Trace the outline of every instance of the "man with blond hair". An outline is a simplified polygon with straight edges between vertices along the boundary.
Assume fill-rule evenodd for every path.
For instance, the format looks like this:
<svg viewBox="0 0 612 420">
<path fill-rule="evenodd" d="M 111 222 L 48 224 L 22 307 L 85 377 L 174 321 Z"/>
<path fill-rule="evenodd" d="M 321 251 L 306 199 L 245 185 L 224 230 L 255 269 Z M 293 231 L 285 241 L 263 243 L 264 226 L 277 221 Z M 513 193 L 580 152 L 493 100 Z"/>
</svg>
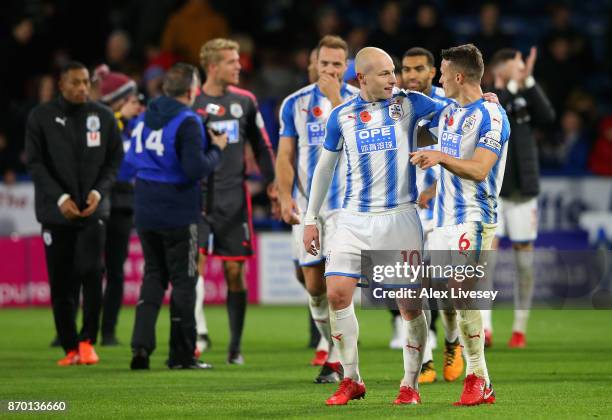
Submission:
<svg viewBox="0 0 612 420">
<path fill-rule="evenodd" d="M 206 126 L 218 132 L 225 132 L 228 136 L 228 145 L 224 151 L 221 164 L 209 178 L 203 181 L 203 216 L 199 226 L 200 259 L 199 264 L 200 276 L 197 283 L 196 317 L 198 336 L 197 351 L 202 351 L 209 342 L 202 306 L 204 298 L 204 269 L 206 256 L 222 258 L 227 286 L 227 302 L 230 330 L 230 341 L 227 360 L 228 364 L 244 364 L 241 352 L 241 339 L 246 312 L 247 296 L 244 268 L 245 261 L 253 255 L 253 234 L 250 198 L 246 183 L 246 144 L 251 145 L 269 195 L 274 197 L 274 155 L 255 97 L 251 92 L 238 88 L 241 67 L 238 43 L 233 40 L 218 38 L 203 44 L 200 53 L 200 64 L 206 75 L 206 80 L 193 106 L 194 111 L 201 116 Z"/>
</svg>

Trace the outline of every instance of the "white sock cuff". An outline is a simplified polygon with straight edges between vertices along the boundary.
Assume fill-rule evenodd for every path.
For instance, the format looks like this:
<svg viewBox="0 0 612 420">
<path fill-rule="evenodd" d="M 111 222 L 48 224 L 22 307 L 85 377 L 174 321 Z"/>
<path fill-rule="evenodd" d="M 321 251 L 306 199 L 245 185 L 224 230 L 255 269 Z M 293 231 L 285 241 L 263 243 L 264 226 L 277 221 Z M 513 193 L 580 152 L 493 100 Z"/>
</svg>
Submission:
<svg viewBox="0 0 612 420">
<path fill-rule="evenodd" d="M 424 315 L 422 311 L 419 315 L 411 320 L 404 320 L 405 325 L 409 328 L 411 328 L 418 325 L 423 322 L 427 323 L 427 319 L 424 319 Z"/>
<path fill-rule="evenodd" d="M 535 254 L 533 250 L 515 250 L 514 253 L 516 263 L 519 269 L 532 269 L 534 262 L 534 254 Z"/>
<path fill-rule="evenodd" d="M 314 307 L 318 307 L 322 304 L 328 305 L 327 304 L 327 298 L 326 294 L 323 294 L 319 296 L 309 296 L 309 302 L 310 306 Z"/>
<path fill-rule="evenodd" d="M 480 310 L 459 310 L 457 311 L 458 319 L 459 321 L 468 322 L 472 322 L 478 320 L 479 318 L 482 319 L 481 315 Z"/>
<path fill-rule="evenodd" d="M 353 316 L 355 316 L 354 305 L 352 302 L 349 306 L 343 309 L 335 311 L 333 311 L 335 314 L 335 318 L 338 320 L 344 319 Z"/>
</svg>

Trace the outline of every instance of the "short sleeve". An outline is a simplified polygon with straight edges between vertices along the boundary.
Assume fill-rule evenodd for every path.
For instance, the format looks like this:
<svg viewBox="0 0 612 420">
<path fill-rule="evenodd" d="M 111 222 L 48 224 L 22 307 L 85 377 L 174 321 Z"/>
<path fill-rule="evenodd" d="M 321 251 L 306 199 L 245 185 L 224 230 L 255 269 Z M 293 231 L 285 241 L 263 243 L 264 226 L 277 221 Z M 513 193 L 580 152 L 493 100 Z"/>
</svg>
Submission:
<svg viewBox="0 0 612 420">
<path fill-rule="evenodd" d="M 327 121 L 326 128 L 325 138 L 323 146 L 326 150 L 330 151 L 335 152 L 342 150 L 343 146 L 343 138 L 339 124 L 339 111 L 342 106 L 334 108 L 331 112 Z"/>
<path fill-rule="evenodd" d="M 283 137 L 299 137 L 295 126 L 294 113 L 294 107 L 295 101 L 294 97 L 290 96 L 283 101 L 281 106 L 279 115 L 280 127 L 279 136 Z"/>
<path fill-rule="evenodd" d="M 431 119 L 435 113 L 441 111 L 446 106 L 419 92 L 413 91 L 408 91 L 407 97 L 411 101 L 415 115 L 417 119 Z"/>
<path fill-rule="evenodd" d="M 476 147 L 481 147 L 489 150 L 496 154 L 499 159 L 504 145 L 508 140 L 510 132 L 509 122 L 505 111 L 496 104 L 485 103 L 482 109 L 483 117 L 479 135 L 479 140 Z"/>
</svg>

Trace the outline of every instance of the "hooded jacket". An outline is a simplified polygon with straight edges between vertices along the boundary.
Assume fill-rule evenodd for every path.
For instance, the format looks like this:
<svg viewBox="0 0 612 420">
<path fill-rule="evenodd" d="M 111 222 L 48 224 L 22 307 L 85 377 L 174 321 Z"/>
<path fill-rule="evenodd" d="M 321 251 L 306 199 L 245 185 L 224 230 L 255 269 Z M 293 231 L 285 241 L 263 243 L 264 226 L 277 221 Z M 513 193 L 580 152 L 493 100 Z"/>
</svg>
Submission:
<svg viewBox="0 0 612 420">
<path fill-rule="evenodd" d="M 135 197 L 135 218 L 137 229 L 170 229 L 182 227 L 198 222 L 200 216 L 201 202 L 200 179 L 208 176 L 220 162 L 222 153 L 219 147 L 215 145 L 208 145 L 205 135 L 199 118 L 186 118 L 177 129 L 174 143 L 176 155 L 187 182 L 178 184 L 159 182 L 141 179 L 136 174 Z M 187 106 L 172 98 L 163 96 L 152 101 L 145 112 L 144 121 L 145 125 L 152 130 L 159 130 L 166 126 L 172 119 L 185 110 L 190 110 Z"/>
</svg>

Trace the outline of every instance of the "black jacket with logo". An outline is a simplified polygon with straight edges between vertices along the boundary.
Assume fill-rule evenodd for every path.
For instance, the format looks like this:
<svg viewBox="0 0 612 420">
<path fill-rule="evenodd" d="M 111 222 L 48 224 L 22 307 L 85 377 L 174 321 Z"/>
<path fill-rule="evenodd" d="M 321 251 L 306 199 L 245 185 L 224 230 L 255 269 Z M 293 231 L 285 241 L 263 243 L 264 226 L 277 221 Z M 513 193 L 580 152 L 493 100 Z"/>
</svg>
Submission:
<svg viewBox="0 0 612 420">
<path fill-rule="evenodd" d="M 506 111 L 510 123 L 511 131 L 508 147 L 504 178 L 500 194 L 504 198 L 533 197 L 539 195 L 539 166 L 537 145 L 533 133 L 533 126 L 545 126 L 554 122 L 555 112 L 549 100 L 539 85 L 536 84 L 530 88 L 525 89 L 513 94 L 507 89 L 494 91 L 498 96 L 500 103 Z"/>
<path fill-rule="evenodd" d="M 121 137 L 114 115 L 110 109 L 98 103 L 72 104 L 61 97 L 38 106 L 32 110 L 27 121 L 25 145 L 27 167 L 34 182 L 36 217 L 41 224 L 80 225 L 103 218 L 107 218 L 110 210 L 109 196 L 111 187 L 114 181 L 123 156 Z M 102 199 L 96 211 L 89 218 L 69 221 L 61 213 L 57 203 L 62 194 L 69 194 L 80 210 L 85 210 L 87 197 L 91 190 L 97 190 L 101 195 Z"/>
</svg>

